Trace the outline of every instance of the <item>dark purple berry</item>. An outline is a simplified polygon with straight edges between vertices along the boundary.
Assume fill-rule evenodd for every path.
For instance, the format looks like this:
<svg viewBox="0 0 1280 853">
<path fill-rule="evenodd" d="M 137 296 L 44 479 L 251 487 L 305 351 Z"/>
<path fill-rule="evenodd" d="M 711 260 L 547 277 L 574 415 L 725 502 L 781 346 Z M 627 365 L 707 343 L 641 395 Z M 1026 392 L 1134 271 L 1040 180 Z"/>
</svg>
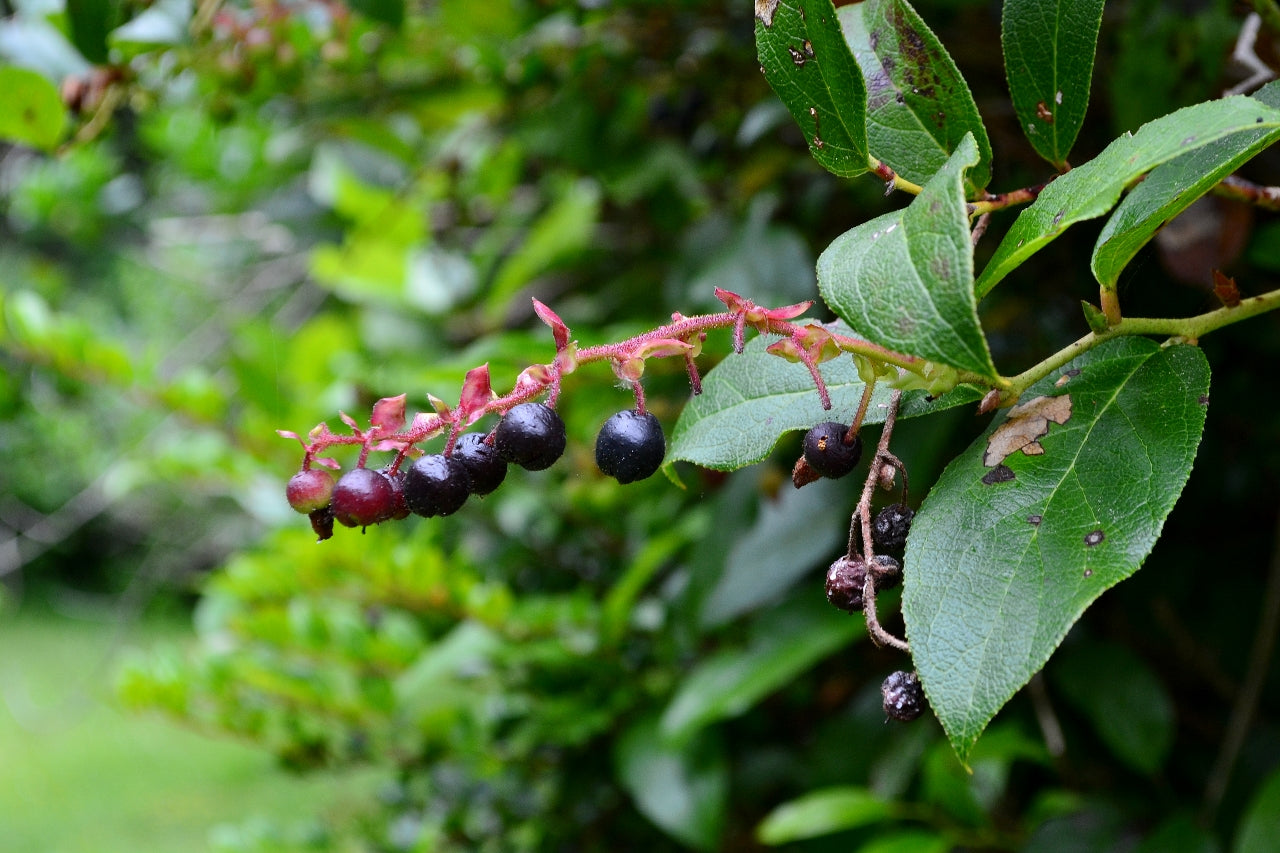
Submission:
<svg viewBox="0 0 1280 853">
<path fill-rule="evenodd" d="M 378 472 L 383 474 L 391 485 L 393 492 L 393 499 L 392 510 L 388 518 L 392 520 L 401 520 L 409 516 L 410 512 L 404 497 L 404 484 L 406 477 L 406 471 L 398 470 L 393 473 L 388 469 L 382 469 Z"/>
<path fill-rule="evenodd" d="M 876 565 L 875 576 L 875 587 L 877 591 L 884 589 L 891 589 L 901 584 L 902 580 L 902 565 L 897 559 L 888 555 L 878 554 L 874 556 L 873 561 Z"/>
<path fill-rule="evenodd" d="M 365 468 L 356 468 L 346 472 L 338 481 L 333 490 L 331 505 L 334 517 L 340 523 L 348 527 L 363 527 L 378 523 L 391 517 L 395 501 L 393 488 L 385 476 L 376 471 Z"/>
<path fill-rule="evenodd" d="M 506 413 L 496 427 L 494 445 L 500 457 L 506 462 L 519 465 L 530 471 L 536 471 L 548 468 L 563 455 L 566 444 L 566 430 L 564 422 L 554 410 L 541 403 L 528 402 L 517 405 Z"/>
<path fill-rule="evenodd" d="M 404 487 L 405 502 L 411 511 L 424 517 L 447 516 L 457 511 L 465 502 L 470 492 L 470 484 L 466 470 L 462 463 L 450 457 L 436 454 L 420 457 L 407 472 Z"/>
<path fill-rule="evenodd" d="M 636 410 L 624 410 L 610 417 L 603 425 L 597 437 L 595 448 L 596 463 L 602 472 L 624 484 L 647 478 L 657 471 L 665 455 L 665 440 L 662 427 L 658 419 L 650 412 L 641 413 Z"/>
<path fill-rule="evenodd" d="M 806 433 L 803 443 L 803 454 L 808 466 L 825 478 L 840 478 L 850 473 L 857 465 L 861 457 L 862 445 L 860 437 L 856 435 L 850 443 L 844 442 L 850 426 L 834 422 L 825 422 L 815 426 Z"/>
<path fill-rule="evenodd" d="M 906 543 L 915 511 L 903 504 L 895 504 L 882 509 L 872 521 L 871 530 L 873 543 L 878 548 L 888 549 L 899 548 Z"/>
<path fill-rule="evenodd" d="M 829 602 L 838 609 L 851 613 L 861 611 L 864 605 L 863 597 L 867 568 L 865 561 L 859 557 L 850 558 L 846 555 L 839 558 L 829 567 L 826 579 L 826 595 Z"/>
<path fill-rule="evenodd" d="M 286 494 L 290 506 L 299 513 L 308 514 L 328 506 L 334 489 L 335 480 L 327 470 L 315 468 L 298 471 L 287 483 Z"/>
<path fill-rule="evenodd" d="M 503 481 L 507 472 L 507 464 L 500 456 L 492 443 L 485 444 L 485 432 L 470 432 L 460 436 L 455 446 L 451 457 L 463 465 L 469 478 L 471 493 L 478 496 L 486 495 L 494 491 Z"/>
<path fill-rule="evenodd" d="M 922 687 L 916 674 L 911 672 L 897 671 L 889 675 L 882 684 L 883 709 L 888 718 L 906 722 L 916 719 L 923 713 L 926 702 Z"/>
</svg>

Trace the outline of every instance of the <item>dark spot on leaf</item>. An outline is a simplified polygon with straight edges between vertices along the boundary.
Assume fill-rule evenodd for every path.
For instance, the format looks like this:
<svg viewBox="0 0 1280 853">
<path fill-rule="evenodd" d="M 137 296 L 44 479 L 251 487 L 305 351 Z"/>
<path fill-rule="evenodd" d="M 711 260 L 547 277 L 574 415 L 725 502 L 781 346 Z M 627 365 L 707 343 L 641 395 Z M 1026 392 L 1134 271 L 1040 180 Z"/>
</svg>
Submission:
<svg viewBox="0 0 1280 853">
<path fill-rule="evenodd" d="M 1095 546 L 1102 542 L 1106 537 L 1101 529 L 1097 529 L 1087 534 L 1084 538 L 1086 546 L 1091 547 Z"/>
<path fill-rule="evenodd" d="M 806 60 L 805 56 L 800 51 L 793 47 L 788 46 L 787 50 L 791 56 L 793 62 L 797 67 L 801 67 L 805 64 Z"/>
<path fill-rule="evenodd" d="M 1089 568 L 1085 569 L 1083 574 L 1085 578 L 1090 578 L 1093 574 L 1093 570 Z"/>
<path fill-rule="evenodd" d="M 1065 213 L 1065 210 L 1059 210 L 1053 218 L 1052 223 L 1054 227 L 1058 226 L 1064 217 Z"/>
<path fill-rule="evenodd" d="M 879 30 L 872 30 L 869 34 L 869 43 L 873 52 L 877 51 L 880 37 L 880 33 Z"/>
<path fill-rule="evenodd" d="M 1201 395 L 1198 401 L 1200 405 L 1208 405 L 1210 400 L 1209 395 Z"/>
<path fill-rule="evenodd" d="M 1039 514 L 1032 514 L 1027 517 L 1027 521 L 1034 526 L 1039 526 L 1043 520 L 1043 516 Z"/>
<path fill-rule="evenodd" d="M 1049 124 L 1053 124 L 1054 120 L 1053 114 L 1044 101 L 1039 101 L 1036 106 L 1036 114 L 1039 119 Z"/>
<path fill-rule="evenodd" d="M 981 482 L 986 485 L 992 485 L 1011 481 L 1015 479 L 1016 475 L 1011 468 L 1003 464 L 999 464 L 986 474 L 982 478 Z"/>
<path fill-rule="evenodd" d="M 900 91 L 896 94 L 895 99 L 898 104 L 905 104 L 905 94 Z"/>
<path fill-rule="evenodd" d="M 931 273 L 937 281 L 946 281 L 950 279 L 952 274 L 952 270 L 949 258 L 939 255 L 930 259 L 929 264 L 929 269 Z"/>
<path fill-rule="evenodd" d="M 803 43 L 803 48 L 804 52 L 808 57 L 813 58 L 815 57 L 813 46 L 810 40 L 806 39 Z"/>
<path fill-rule="evenodd" d="M 1083 372 L 1081 368 L 1071 368 L 1064 372 L 1066 376 L 1070 377 L 1074 377 L 1079 375 Z"/>
<path fill-rule="evenodd" d="M 825 141 L 819 137 L 815 135 L 812 140 L 812 146 L 820 150 L 825 147 Z"/>
</svg>

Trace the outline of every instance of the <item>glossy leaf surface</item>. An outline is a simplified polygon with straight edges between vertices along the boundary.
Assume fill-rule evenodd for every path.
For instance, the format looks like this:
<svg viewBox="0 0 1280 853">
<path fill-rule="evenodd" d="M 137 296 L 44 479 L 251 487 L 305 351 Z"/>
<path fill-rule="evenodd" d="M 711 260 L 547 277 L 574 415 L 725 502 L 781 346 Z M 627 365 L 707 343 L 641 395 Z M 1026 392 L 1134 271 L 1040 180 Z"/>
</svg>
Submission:
<svg viewBox="0 0 1280 853">
<path fill-rule="evenodd" d="M 780 845 L 886 821 L 893 817 L 895 810 L 892 805 L 868 789 L 854 786 L 840 786 L 815 790 L 781 805 L 770 812 L 757 828 L 756 835 L 761 844 Z"/>
<path fill-rule="evenodd" d="M 1051 182 L 1032 205 L 1022 212 L 979 277 L 975 290 L 980 298 L 1022 262 L 1075 223 L 1103 215 L 1114 205 L 1126 187 L 1152 169 L 1177 157 L 1199 150 L 1221 139 L 1247 131 L 1272 132 L 1280 129 L 1280 112 L 1246 96 L 1235 96 L 1190 106 L 1146 124 L 1134 134 L 1118 138 L 1092 160 Z"/>
<path fill-rule="evenodd" d="M 735 470 L 765 459 L 784 432 L 809 428 L 822 421 L 853 417 L 864 387 L 852 358 L 838 358 L 819 366 L 831 396 L 832 410 L 824 410 L 806 367 L 764 352 L 771 339 L 762 337 L 749 340 L 742 353 L 729 355 L 703 378 L 703 394 L 693 397 L 683 410 L 671 435 L 666 464 L 681 460 L 718 470 Z M 904 393 L 900 419 L 931 413 L 978 400 L 982 395 L 970 386 L 961 386 L 929 403 L 923 390 Z M 876 390 L 864 423 L 881 423 L 891 390 L 882 383 Z M 832 329 L 848 335 L 848 327 L 838 323 Z"/>
<path fill-rule="evenodd" d="M 860 70 L 844 39 L 831 0 L 756 0 L 756 45 L 761 70 L 804 133 L 812 155 L 819 164 L 838 176 L 851 177 L 867 172 L 866 91 Z"/>
<path fill-rule="evenodd" d="M 886 214 L 854 228 L 837 238 L 819 258 L 817 269 L 819 289 L 826 303 L 860 335 L 887 348 L 974 373 L 996 375 L 978 317 L 973 292 L 973 258 L 963 187 L 964 170 L 980 161 L 973 137 L 966 137 L 943 169 L 936 174 L 906 209 Z"/>
<path fill-rule="evenodd" d="M 867 91 L 867 144 L 870 155 L 892 167 L 901 177 L 923 185 L 946 164 L 967 133 L 974 135 L 980 160 L 965 176 L 967 190 L 974 191 L 986 186 L 990 176 L 991 147 L 970 89 L 949 54 L 917 12 L 904 0 L 869 0 L 860 4 L 841 6 L 838 15 L 847 41 L 860 66 Z"/>
<path fill-rule="evenodd" d="M 1024 134 L 1038 154 L 1060 169 L 1064 165 L 1082 125 L 1089 99 L 1089 90 L 1102 15 L 1104 0 L 1005 0 L 1002 13 L 1002 40 L 1007 78 L 1014 107 Z"/>
<path fill-rule="evenodd" d="M 1038 671 L 1088 605 L 1109 588 L 1135 572 L 1150 551 L 1188 477 L 1204 425 L 1210 371 L 1202 352 L 1193 346 L 1162 346 L 1146 339 L 1122 338 L 1101 345 L 1035 385 L 1022 396 L 1025 405 L 1068 397 L 1071 413 L 1064 419 L 1044 418 L 1039 438 L 1017 450 L 1005 439 L 1020 429 L 1008 413 L 947 467 L 916 515 L 907 547 L 903 611 L 913 658 L 932 707 L 962 760 L 998 709 Z"/>
</svg>

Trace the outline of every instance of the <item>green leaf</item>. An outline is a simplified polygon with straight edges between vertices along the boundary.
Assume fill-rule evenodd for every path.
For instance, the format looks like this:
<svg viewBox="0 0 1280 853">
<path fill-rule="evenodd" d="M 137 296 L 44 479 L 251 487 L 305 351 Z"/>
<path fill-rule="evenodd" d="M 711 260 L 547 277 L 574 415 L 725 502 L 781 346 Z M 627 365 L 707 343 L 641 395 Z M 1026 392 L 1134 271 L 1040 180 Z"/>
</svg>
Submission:
<svg viewBox="0 0 1280 853">
<path fill-rule="evenodd" d="M 405 7 L 404 0 L 351 0 L 350 7 L 372 20 L 383 23 L 397 29 L 402 26 L 405 16 Z"/>
<path fill-rule="evenodd" d="M 704 628 L 716 626 L 780 597 L 801 578 L 812 574 L 813 567 L 844 548 L 846 533 L 839 525 L 818 525 L 802 538 L 793 536 L 794 531 L 833 506 L 843 503 L 847 492 L 842 483 L 824 479 L 810 484 L 801 489 L 783 488 L 775 500 L 765 502 L 753 525 L 741 535 L 734 536 L 730 548 L 721 547 L 718 553 L 723 556 L 723 570 L 701 607 L 698 620 Z"/>
<path fill-rule="evenodd" d="M 865 788 L 850 786 L 839 786 L 815 790 L 781 805 L 772 810 L 757 827 L 756 837 L 762 844 L 779 845 L 883 822 L 893 817 L 895 810 L 892 803 L 884 800 Z"/>
<path fill-rule="evenodd" d="M 0 138 L 47 150 L 56 146 L 63 136 L 67 122 L 66 110 L 57 88 L 50 80 L 38 73 L 24 68 L 10 66 L 0 68 L 0 92 L 4 93 L 0 113 Z"/>
<path fill-rule="evenodd" d="M 920 830 L 903 830 L 903 831 L 881 836 L 857 848 L 853 853 L 946 853 L 954 849 L 954 845 L 946 838 L 932 831 Z"/>
<path fill-rule="evenodd" d="M 944 166 L 905 210 L 888 213 L 854 228 L 837 238 L 820 256 L 817 268 L 819 290 L 827 304 L 860 335 L 881 346 L 963 370 L 989 376 L 997 375 L 978 318 L 973 291 L 973 257 L 962 179 L 965 168 L 978 162 L 978 151 L 969 135 Z"/>
<path fill-rule="evenodd" d="M 633 798 L 639 811 L 656 825 L 685 844 L 705 851 L 716 848 L 723 830 L 727 801 L 728 771 L 722 743 L 716 738 L 704 737 L 675 742 L 661 735 L 656 717 L 647 717 L 632 725 L 618 740 L 614 754 L 616 773 L 620 782 Z"/>
<path fill-rule="evenodd" d="M 119 4 L 114 0 L 66 0 L 66 14 L 72 42 L 85 58 L 95 64 L 104 64 L 108 61 L 107 38 L 119 15 Z"/>
<path fill-rule="evenodd" d="M 1268 778 L 1254 797 L 1240 823 L 1237 835 L 1232 849 L 1234 853 L 1267 853 L 1274 850 L 1276 839 L 1280 837 L 1280 770 L 1276 770 Z"/>
<path fill-rule="evenodd" d="M 1010 410 L 945 470 L 917 513 L 907 547 L 902 610 L 914 661 L 931 704 L 962 761 L 994 714 L 1042 666 L 1076 620 L 1101 593 L 1135 572 L 1148 554 L 1189 475 L 1204 424 L 1209 378 L 1208 364 L 1199 348 L 1182 345 L 1163 347 L 1147 339 L 1121 338 L 1101 345 L 1025 391 L 1021 407 Z"/>
<path fill-rule="evenodd" d="M 1002 40 L 1006 73 L 1014 108 L 1024 133 L 1037 153 L 1058 168 L 1063 168 L 1084 120 L 1089 98 L 1091 77 L 1105 0 L 1005 0 L 1002 15 Z"/>
<path fill-rule="evenodd" d="M 1082 641 L 1063 648 L 1048 671 L 1048 675 L 1067 701 L 1087 718 L 1101 739 L 1116 757 L 1139 772 L 1154 774 L 1162 767 L 1174 739 L 1174 706 L 1169 694 L 1159 679 L 1144 662 L 1123 646 Z"/>
<path fill-rule="evenodd" d="M 1244 95 L 1189 106 L 1142 126 L 1135 134 L 1120 136 L 1095 158 L 1051 182 L 1032 205 L 1023 210 L 975 284 L 979 299 L 1022 262 L 1075 223 L 1103 215 L 1114 205 L 1126 187 L 1157 166 L 1244 130 L 1267 131 L 1280 127 L 1280 112 Z"/>
<path fill-rule="evenodd" d="M 661 728 L 665 738 L 684 741 L 715 721 L 738 716 L 809 668 L 865 631 L 865 621 L 833 609 L 820 594 L 798 598 L 763 615 L 754 627 L 752 640 L 745 648 L 722 651 L 704 659 L 686 676 L 662 715 Z"/>
<path fill-rule="evenodd" d="M 1142 843 L 1135 849 L 1133 853 L 1219 853 L 1220 847 L 1213 834 L 1200 825 L 1196 815 L 1183 813 L 1167 818 L 1154 830 L 1144 838 Z"/>
<path fill-rule="evenodd" d="M 756 42 L 761 71 L 806 135 L 813 158 L 825 168 L 840 177 L 852 177 L 868 172 L 866 113 L 866 92 L 859 67 L 846 44 L 831 0 L 756 0 Z"/>
<path fill-rule="evenodd" d="M 1255 126 L 1230 134 L 1156 168 L 1118 206 L 1109 219 L 1095 245 L 1091 265 L 1095 277 L 1103 286 L 1114 287 L 1122 270 L 1157 231 L 1223 179 L 1280 138 L 1280 127 Z"/>
<path fill-rule="evenodd" d="M 681 460 L 718 470 L 735 470 L 765 459 L 784 432 L 806 429 L 826 420 L 852 418 L 865 387 L 851 358 L 839 358 L 819 365 L 831 396 L 832 410 L 823 410 L 811 377 L 803 366 L 764 352 L 770 340 L 761 336 L 748 342 L 742 353 L 729 355 L 703 378 L 703 392 L 686 404 L 672 433 L 665 465 Z M 904 393 L 899 419 L 927 414 L 976 401 L 983 395 L 970 386 L 961 386 L 929 403 L 923 390 Z M 864 423 L 882 423 L 891 390 L 882 384 L 877 387 Z M 827 328 L 849 335 L 847 326 L 836 324 Z"/>
<path fill-rule="evenodd" d="M 968 133 L 974 134 L 980 158 L 966 176 L 966 187 L 973 193 L 985 187 L 990 177 L 991 147 L 971 91 L 945 48 L 906 0 L 869 0 L 860 4 L 841 6 L 838 13 L 845 36 L 860 66 L 867 90 L 867 144 L 870 155 L 892 167 L 901 177 L 922 185 L 945 165 Z"/>
</svg>

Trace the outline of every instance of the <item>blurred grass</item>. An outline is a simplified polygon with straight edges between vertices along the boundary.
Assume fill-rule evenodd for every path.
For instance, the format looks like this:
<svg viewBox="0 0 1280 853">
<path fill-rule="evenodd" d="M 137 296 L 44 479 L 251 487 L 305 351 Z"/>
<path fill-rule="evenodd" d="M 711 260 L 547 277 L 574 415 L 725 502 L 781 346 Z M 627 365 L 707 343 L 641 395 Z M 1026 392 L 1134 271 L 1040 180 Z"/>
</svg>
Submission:
<svg viewBox="0 0 1280 853">
<path fill-rule="evenodd" d="M 373 773 L 295 777 L 275 767 L 271 756 L 245 745 L 203 737 L 164 719 L 131 715 L 113 707 L 110 689 L 114 626 L 47 615 L 33 616 L 0 611 L 0 850 L 39 853 L 181 853 L 210 850 L 213 828 L 234 838 L 244 823 L 297 830 L 318 814 L 340 818 L 356 803 L 368 803 L 374 783 Z M 179 623 L 147 624 L 130 630 L 130 644 L 181 640 L 184 629 Z"/>
</svg>

